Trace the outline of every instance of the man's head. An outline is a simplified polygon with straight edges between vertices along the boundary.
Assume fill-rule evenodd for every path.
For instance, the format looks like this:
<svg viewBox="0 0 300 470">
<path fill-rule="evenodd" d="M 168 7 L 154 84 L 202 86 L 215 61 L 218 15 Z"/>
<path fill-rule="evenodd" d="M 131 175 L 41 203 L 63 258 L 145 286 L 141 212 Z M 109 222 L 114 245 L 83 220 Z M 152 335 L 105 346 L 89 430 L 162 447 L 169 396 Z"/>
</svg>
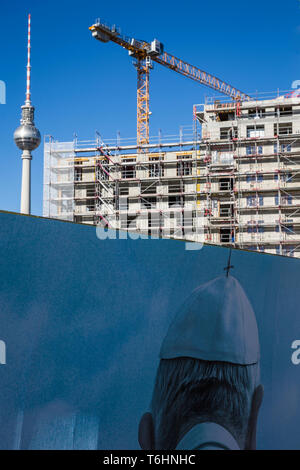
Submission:
<svg viewBox="0 0 300 470">
<path fill-rule="evenodd" d="M 256 320 L 252 307 L 244 291 L 236 279 L 231 276 L 221 276 L 197 288 L 180 310 L 171 324 L 162 345 L 160 353 L 160 361 L 155 384 L 151 406 L 151 413 L 146 413 L 141 420 L 139 438 L 142 447 L 161 449 L 174 449 L 182 437 L 196 424 L 206 422 L 213 422 L 222 426 L 233 435 L 241 448 L 253 448 L 255 444 L 257 415 L 261 403 L 263 391 L 259 381 L 259 344 Z"/>
<path fill-rule="evenodd" d="M 259 364 L 244 366 L 221 362 L 215 362 L 183 357 L 174 359 L 162 359 L 159 365 L 151 405 L 151 412 L 144 415 L 140 423 L 139 440 L 142 448 L 154 449 L 175 449 L 182 437 L 196 424 L 204 422 L 213 422 L 222 426 L 230 432 L 236 440 L 241 448 L 255 448 L 257 417 L 262 398 L 262 388 L 259 384 Z"/>
</svg>

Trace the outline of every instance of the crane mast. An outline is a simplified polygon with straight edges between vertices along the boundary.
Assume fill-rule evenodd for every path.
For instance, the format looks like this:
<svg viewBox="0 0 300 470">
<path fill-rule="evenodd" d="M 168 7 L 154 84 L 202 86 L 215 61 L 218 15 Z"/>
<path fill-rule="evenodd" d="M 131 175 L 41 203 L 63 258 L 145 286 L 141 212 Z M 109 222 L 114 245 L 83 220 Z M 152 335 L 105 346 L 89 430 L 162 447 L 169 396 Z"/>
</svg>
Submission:
<svg viewBox="0 0 300 470">
<path fill-rule="evenodd" d="M 149 143 L 149 89 L 150 69 L 153 68 L 152 64 L 152 60 L 178 73 L 228 96 L 237 101 L 242 101 L 249 100 L 251 97 L 220 79 L 164 51 L 162 43 L 155 39 L 150 43 L 145 41 L 121 35 L 120 30 L 114 26 L 109 26 L 99 20 L 89 28 L 93 37 L 102 42 L 107 42 L 112 41 L 128 50 L 129 55 L 133 57 L 135 66 L 137 70 L 137 147 L 141 148 Z"/>
<path fill-rule="evenodd" d="M 140 148 L 144 145 L 147 145 L 149 142 L 149 77 L 149 66 L 144 59 L 138 59 L 136 64 L 137 72 L 137 147 Z"/>
</svg>

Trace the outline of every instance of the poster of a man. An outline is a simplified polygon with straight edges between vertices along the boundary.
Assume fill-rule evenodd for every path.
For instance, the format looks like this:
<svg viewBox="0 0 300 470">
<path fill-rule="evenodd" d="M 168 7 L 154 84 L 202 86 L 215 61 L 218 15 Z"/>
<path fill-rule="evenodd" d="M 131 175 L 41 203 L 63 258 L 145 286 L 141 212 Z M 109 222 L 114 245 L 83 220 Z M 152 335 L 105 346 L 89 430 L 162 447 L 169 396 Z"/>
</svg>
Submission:
<svg viewBox="0 0 300 470">
<path fill-rule="evenodd" d="M 174 319 L 163 342 L 160 353 L 160 362 L 157 373 L 151 405 L 151 413 L 146 413 L 141 420 L 139 430 L 139 441 L 142 449 L 213 450 L 221 450 L 256 449 L 256 429 L 258 414 L 263 395 L 263 388 L 260 382 L 260 350 L 257 326 L 254 312 L 244 290 L 236 279 L 230 275 L 224 275 L 204 284 L 195 290 Z"/>
<path fill-rule="evenodd" d="M 205 245 L 198 251 L 186 251 L 184 242 L 164 239 L 114 240 L 96 238 L 95 228 L 1 212 L 0 243 L 3 255 L 0 267 L 0 339 L 6 346 L 5 364 L 1 364 L 0 449 L 57 449 L 124 450 L 151 449 L 157 450 L 234 449 L 300 449 L 299 419 L 300 415 L 299 391 L 300 381 L 298 358 L 300 319 L 298 312 L 300 265 L 299 260 L 232 249 L 233 269 L 224 271 L 230 252 L 227 248 Z"/>
</svg>

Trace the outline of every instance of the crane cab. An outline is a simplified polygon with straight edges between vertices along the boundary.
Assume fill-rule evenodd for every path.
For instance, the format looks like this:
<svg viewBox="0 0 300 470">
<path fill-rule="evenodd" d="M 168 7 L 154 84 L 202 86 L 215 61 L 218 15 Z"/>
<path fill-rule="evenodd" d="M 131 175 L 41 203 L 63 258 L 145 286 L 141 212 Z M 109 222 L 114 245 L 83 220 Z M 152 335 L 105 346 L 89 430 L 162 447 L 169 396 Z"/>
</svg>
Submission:
<svg viewBox="0 0 300 470">
<path fill-rule="evenodd" d="M 163 53 L 164 48 L 162 43 L 156 39 L 155 39 L 151 42 L 150 47 L 149 56 L 155 56 L 159 55 Z"/>
</svg>

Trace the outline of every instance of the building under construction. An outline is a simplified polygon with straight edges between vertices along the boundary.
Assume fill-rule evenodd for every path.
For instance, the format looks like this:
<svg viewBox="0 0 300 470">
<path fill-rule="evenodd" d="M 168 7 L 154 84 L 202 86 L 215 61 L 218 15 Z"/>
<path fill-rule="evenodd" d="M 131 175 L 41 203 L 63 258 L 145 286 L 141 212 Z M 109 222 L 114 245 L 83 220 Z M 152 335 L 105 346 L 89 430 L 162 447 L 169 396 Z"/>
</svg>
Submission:
<svg viewBox="0 0 300 470">
<path fill-rule="evenodd" d="M 224 99 L 210 99 L 203 105 L 194 105 L 194 125 L 188 133 L 185 128 L 179 136 L 159 137 L 140 147 L 117 138 L 115 142 L 103 142 L 100 136 L 92 142 L 58 142 L 49 137 L 45 145 L 44 216 L 57 218 L 133 231 L 148 235 L 185 239 L 299 257 L 300 253 L 300 93 L 292 92 L 239 101 Z"/>
</svg>

